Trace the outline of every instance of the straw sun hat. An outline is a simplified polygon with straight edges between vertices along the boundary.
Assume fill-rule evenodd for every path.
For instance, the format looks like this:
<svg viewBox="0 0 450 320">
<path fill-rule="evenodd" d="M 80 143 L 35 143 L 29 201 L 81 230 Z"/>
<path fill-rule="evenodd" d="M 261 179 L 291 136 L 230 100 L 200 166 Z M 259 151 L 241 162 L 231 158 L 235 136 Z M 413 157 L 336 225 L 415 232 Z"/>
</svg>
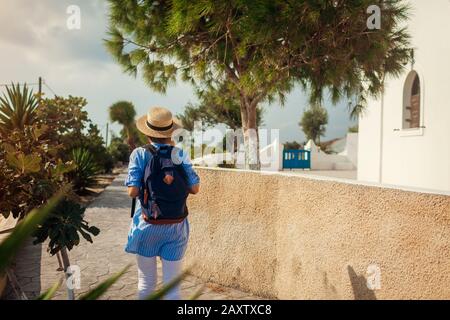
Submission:
<svg viewBox="0 0 450 320">
<path fill-rule="evenodd" d="M 137 129 L 145 135 L 150 137 L 161 138 L 168 138 L 172 137 L 172 133 L 177 129 L 182 128 L 180 122 L 177 118 L 173 117 L 171 112 L 168 109 L 160 107 L 153 107 L 149 109 L 147 114 L 139 118 L 136 123 Z"/>
</svg>

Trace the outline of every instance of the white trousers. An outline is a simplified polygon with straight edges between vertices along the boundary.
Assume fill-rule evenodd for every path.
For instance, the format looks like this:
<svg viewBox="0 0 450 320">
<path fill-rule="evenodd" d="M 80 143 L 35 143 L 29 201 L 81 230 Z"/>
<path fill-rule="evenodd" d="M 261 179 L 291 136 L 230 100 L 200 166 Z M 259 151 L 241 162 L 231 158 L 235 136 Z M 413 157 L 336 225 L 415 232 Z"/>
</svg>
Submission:
<svg viewBox="0 0 450 320">
<path fill-rule="evenodd" d="M 146 257 L 137 255 L 138 277 L 138 299 L 142 300 L 148 297 L 155 290 L 157 282 L 157 261 L 156 257 Z M 166 285 L 172 280 L 181 274 L 182 264 L 182 260 L 174 261 L 168 261 L 161 258 L 163 275 L 163 284 Z M 170 300 L 180 300 L 180 285 L 177 285 L 166 294 L 165 299 Z"/>
</svg>

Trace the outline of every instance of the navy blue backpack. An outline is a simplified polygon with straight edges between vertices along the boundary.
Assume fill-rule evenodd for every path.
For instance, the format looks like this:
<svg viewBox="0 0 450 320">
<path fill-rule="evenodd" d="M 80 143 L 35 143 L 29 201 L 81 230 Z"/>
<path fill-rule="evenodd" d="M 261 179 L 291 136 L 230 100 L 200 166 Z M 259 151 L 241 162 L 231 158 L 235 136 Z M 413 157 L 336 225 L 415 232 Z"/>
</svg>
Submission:
<svg viewBox="0 0 450 320">
<path fill-rule="evenodd" d="M 152 155 L 151 159 L 146 166 L 141 188 L 139 198 L 141 204 L 143 217 L 146 222 L 153 224 L 167 224 L 178 223 L 182 221 L 187 217 L 188 213 L 186 202 L 189 193 L 189 189 L 185 172 L 181 165 L 174 163 L 172 156 L 177 157 L 180 149 L 164 145 L 157 149 L 152 144 L 144 146 Z"/>
</svg>

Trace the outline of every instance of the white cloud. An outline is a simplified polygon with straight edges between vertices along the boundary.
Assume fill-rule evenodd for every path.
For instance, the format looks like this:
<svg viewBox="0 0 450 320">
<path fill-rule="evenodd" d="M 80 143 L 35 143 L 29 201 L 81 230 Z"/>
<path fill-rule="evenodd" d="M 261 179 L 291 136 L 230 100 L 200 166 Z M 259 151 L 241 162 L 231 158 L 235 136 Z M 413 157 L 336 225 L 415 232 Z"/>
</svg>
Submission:
<svg viewBox="0 0 450 320">
<path fill-rule="evenodd" d="M 166 95 L 161 95 L 151 91 L 143 82 L 139 76 L 135 79 L 123 73 L 103 47 L 102 39 L 106 37 L 106 0 L 41 0 L 37 1 L 23 0 L 0 0 L 0 83 L 21 82 L 36 82 L 41 75 L 58 95 L 76 95 L 86 97 L 89 103 L 88 110 L 92 119 L 101 126 L 105 124 L 108 116 L 107 107 L 118 99 L 134 101 L 139 114 L 144 114 L 150 105 L 160 105 L 169 107 L 176 113 L 181 111 L 189 100 L 195 100 L 193 91 L 188 84 L 179 84 L 169 89 Z M 281 109 L 276 105 L 268 107 L 263 120 L 267 127 L 282 128 L 281 135 L 282 140 L 303 140 L 303 135 L 297 124 L 307 103 L 307 96 L 298 89 L 288 96 L 286 106 Z M 329 107 L 330 121 L 326 136 L 332 138 L 344 135 L 349 124 L 346 110 L 341 107 Z M 81 8 L 81 30 L 67 30 L 66 20 L 69 16 L 66 12 L 67 7 L 73 4 Z M 46 94 L 51 95 L 49 90 Z M 112 127 L 118 129 L 117 125 Z"/>
</svg>

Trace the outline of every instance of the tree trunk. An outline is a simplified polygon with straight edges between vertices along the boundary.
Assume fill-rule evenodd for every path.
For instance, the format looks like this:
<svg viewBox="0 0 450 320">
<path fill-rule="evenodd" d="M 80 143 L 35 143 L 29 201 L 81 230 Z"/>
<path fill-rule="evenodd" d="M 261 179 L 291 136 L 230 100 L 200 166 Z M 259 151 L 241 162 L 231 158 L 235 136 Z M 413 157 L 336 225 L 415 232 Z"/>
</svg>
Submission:
<svg viewBox="0 0 450 320">
<path fill-rule="evenodd" d="M 65 284 L 67 289 L 68 299 L 69 300 L 74 300 L 74 289 L 69 287 L 68 284 L 69 278 L 71 281 L 71 277 L 72 275 L 69 270 L 68 270 L 70 266 L 70 262 L 68 254 L 66 247 L 63 247 L 60 251 L 64 269 L 66 281 Z"/>
<path fill-rule="evenodd" d="M 258 136 L 257 119 L 257 101 L 251 99 L 247 96 L 241 92 L 241 112 L 242 128 L 244 135 L 245 163 L 245 168 L 252 170 L 260 170 L 259 140 Z"/>
</svg>

